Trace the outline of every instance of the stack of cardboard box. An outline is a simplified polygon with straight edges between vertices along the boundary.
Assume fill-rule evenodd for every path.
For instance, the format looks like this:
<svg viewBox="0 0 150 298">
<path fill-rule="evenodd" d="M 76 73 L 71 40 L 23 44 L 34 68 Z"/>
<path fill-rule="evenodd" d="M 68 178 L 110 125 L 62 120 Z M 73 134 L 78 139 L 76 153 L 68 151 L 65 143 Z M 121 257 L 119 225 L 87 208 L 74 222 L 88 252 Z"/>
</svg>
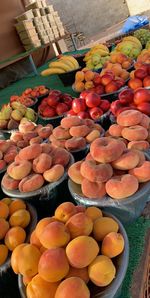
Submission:
<svg viewBox="0 0 150 298">
<path fill-rule="evenodd" d="M 57 40 L 62 38 L 65 34 L 65 30 L 62 23 L 57 11 L 54 11 L 53 5 L 47 5 L 46 0 L 36 0 L 36 1 L 29 3 L 26 7 L 26 12 L 16 18 L 17 22 L 15 26 L 21 40 L 26 50 L 29 50 L 33 48 L 41 46 L 41 44 L 47 44 L 51 42 L 55 42 Z"/>
</svg>

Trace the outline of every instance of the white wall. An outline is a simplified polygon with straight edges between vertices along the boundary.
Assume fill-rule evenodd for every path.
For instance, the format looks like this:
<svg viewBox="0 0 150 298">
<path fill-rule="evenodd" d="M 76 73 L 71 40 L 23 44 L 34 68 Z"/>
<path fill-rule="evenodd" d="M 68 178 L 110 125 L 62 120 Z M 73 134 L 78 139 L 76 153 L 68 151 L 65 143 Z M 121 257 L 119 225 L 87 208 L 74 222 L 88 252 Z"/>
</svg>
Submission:
<svg viewBox="0 0 150 298">
<path fill-rule="evenodd" d="M 130 14 L 130 15 L 134 15 L 139 14 L 147 10 L 150 10 L 150 0 L 126 0 L 126 4 L 127 3 Z"/>
</svg>

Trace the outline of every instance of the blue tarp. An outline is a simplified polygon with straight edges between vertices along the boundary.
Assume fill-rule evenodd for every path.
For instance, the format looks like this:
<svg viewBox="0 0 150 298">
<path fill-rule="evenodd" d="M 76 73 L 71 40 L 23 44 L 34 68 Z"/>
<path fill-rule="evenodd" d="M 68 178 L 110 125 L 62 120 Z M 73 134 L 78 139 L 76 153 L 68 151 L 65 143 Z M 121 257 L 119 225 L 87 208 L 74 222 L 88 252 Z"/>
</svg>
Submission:
<svg viewBox="0 0 150 298">
<path fill-rule="evenodd" d="M 132 16 L 128 18 L 124 24 L 120 32 L 123 33 L 127 33 L 133 30 L 135 30 L 145 25 L 149 24 L 149 21 L 147 16 Z"/>
</svg>

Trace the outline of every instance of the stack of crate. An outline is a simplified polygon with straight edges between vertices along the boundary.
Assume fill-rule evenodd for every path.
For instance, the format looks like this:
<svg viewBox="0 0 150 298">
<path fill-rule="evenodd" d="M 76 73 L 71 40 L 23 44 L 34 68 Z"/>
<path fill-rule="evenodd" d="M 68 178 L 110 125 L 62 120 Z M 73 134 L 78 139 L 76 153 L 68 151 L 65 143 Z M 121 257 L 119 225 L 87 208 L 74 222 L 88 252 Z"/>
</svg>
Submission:
<svg viewBox="0 0 150 298">
<path fill-rule="evenodd" d="M 42 44 L 47 44 L 51 42 L 55 42 L 56 40 L 60 39 L 65 35 L 65 31 L 62 23 L 57 11 L 54 11 L 53 5 L 47 5 L 46 0 L 37 0 L 29 3 L 26 7 L 26 12 L 16 18 L 17 22 L 17 24 L 15 25 L 18 32 L 21 40 L 26 50 L 30 50 L 29 49 L 34 47 L 38 47 Z M 23 22 L 25 25 L 25 22 L 29 24 L 30 22 L 30 29 L 27 25 L 23 27 Z M 21 27 L 22 29 L 19 28 Z"/>
</svg>

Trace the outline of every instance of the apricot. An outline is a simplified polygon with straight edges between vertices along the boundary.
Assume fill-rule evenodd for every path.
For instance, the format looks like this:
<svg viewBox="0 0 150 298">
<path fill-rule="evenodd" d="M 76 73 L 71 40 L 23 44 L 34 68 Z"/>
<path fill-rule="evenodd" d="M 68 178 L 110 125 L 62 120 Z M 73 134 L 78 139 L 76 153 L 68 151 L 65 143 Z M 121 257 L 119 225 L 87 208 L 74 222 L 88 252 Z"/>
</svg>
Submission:
<svg viewBox="0 0 150 298">
<path fill-rule="evenodd" d="M 2 186 L 8 190 L 16 190 L 18 188 L 20 181 L 21 180 L 16 180 L 12 178 L 6 173 L 3 177 L 2 180 Z"/>
<path fill-rule="evenodd" d="M 111 163 L 111 164 L 114 169 L 125 170 L 129 170 L 134 168 L 138 165 L 139 161 L 139 155 L 135 152 L 137 151 L 127 150 L 125 151 L 124 151 L 122 155 L 117 159 Z"/>
<path fill-rule="evenodd" d="M 49 223 L 46 227 L 45 227 L 43 231 L 40 235 L 39 239 L 41 243 L 44 247 L 48 249 L 51 248 L 61 247 L 66 246 L 70 239 L 70 234 L 68 229 L 62 222 L 58 222 L 57 221 Z"/>
<path fill-rule="evenodd" d="M 146 129 L 143 127 L 139 125 L 134 125 L 136 126 L 125 127 L 122 131 L 122 136 L 129 141 L 139 141 L 144 140 L 148 137 L 148 133 L 147 129 Z"/>
<path fill-rule="evenodd" d="M 30 222 L 31 219 L 30 212 L 24 209 L 21 209 L 16 211 L 10 216 L 9 221 L 10 226 L 21 226 L 22 228 L 26 228 Z"/>
<path fill-rule="evenodd" d="M 35 246 L 39 249 L 40 249 L 42 245 L 39 239 L 36 234 L 36 232 L 34 229 L 32 233 L 31 232 L 30 240 L 30 244 L 31 244 Z"/>
<path fill-rule="evenodd" d="M 56 219 L 61 221 L 65 223 L 69 220 L 69 218 L 73 216 L 75 213 L 76 215 L 76 207 L 73 203 L 69 202 L 65 202 L 61 204 L 56 208 L 55 213 L 55 217 Z"/>
<path fill-rule="evenodd" d="M 75 75 L 75 81 L 84 81 L 85 73 L 82 71 L 77 71 Z"/>
<path fill-rule="evenodd" d="M 83 119 L 81 119 L 77 116 L 73 116 L 69 117 L 66 117 L 61 120 L 61 126 L 62 128 L 67 129 L 71 128 L 73 126 L 79 126 L 84 124 L 84 123 Z"/>
<path fill-rule="evenodd" d="M 4 264 L 7 258 L 8 254 L 8 249 L 6 245 L 2 244 L 0 244 L 0 266 Z"/>
<path fill-rule="evenodd" d="M 55 221 L 55 219 L 51 217 L 47 217 L 42 219 L 37 223 L 35 230 L 36 235 L 39 240 L 39 238 L 40 236 L 46 226 L 50 223 Z"/>
<path fill-rule="evenodd" d="M 96 285 L 100 287 L 108 286 L 112 281 L 115 277 L 116 273 L 116 269 L 111 259 L 106 256 L 102 255 L 98 255 L 93 262 L 89 265 L 88 270 L 90 280 Z"/>
<path fill-rule="evenodd" d="M 67 257 L 64 249 L 62 248 L 52 248 L 47 250 L 42 254 L 42 255 L 39 261 L 38 270 L 40 277 L 47 281 L 48 282 L 55 282 L 59 281 L 65 277 L 68 274 L 69 270 L 69 265 Z"/>
<path fill-rule="evenodd" d="M 105 182 L 110 179 L 113 174 L 113 170 L 110 164 L 104 164 L 102 163 L 98 164 L 97 165 L 95 161 L 88 160 L 82 162 L 80 170 L 82 176 L 92 182 Z"/>
<path fill-rule="evenodd" d="M 85 178 L 84 178 L 82 182 L 81 187 L 83 195 L 84 195 L 88 198 L 93 199 L 97 199 L 104 198 L 102 197 L 106 194 L 105 183 L 99 182 L 92 182 Z"/>
<path fill-rule="evenodd" d="M 128 110 L 121 112 L 117 117 L 117 123 L 121 126 L 131 126 L 138 125 L 142 120 L 143 116 L 141 112 L 136 110 Z"/>
<path fill-rule="evenodd" d="M 5 236 L 7 232 L 9 229 L 9 224 L 5 219 L 0 217 L 0 240 L 2 240 Z"/>
<path fill-rule="evenodd" d="M 86 142 L 85 138 L 81 137 L 73 137 L 71 138 L 67 140 L 66 139 L 65 145 L 66 149 L 70 151 L 78 150 L 81 149 L 81 150 L 86 147 Z"/>
<path fill-rule="evenodd" d="M 110 232 L 110 233 L 106 235 L 102 242 L 102 245 L 101 250 L 102 254 L 110 258 L 113 258 L 117 256 L 123 252 L 124 248 L 124 239 L 122 235 L 122 234 L 115 232 Z"/>
<path fill-rule="evenodd" d="M 6 246 L 7 246 L 10 251 L 13 251 L 16 247 L 24 242 L 26 237 L 26 233 L 24 229 L 22 227 L 16 226 L 17 227 L 13 227 L 9 229 L 5 236 L 5 237 L 4 241 Z"/>
<path fill-rule="evenodd" d="M 60 140 L 63 139 L 69 139 L 71 136 L 69 132 L 69 129 L 64 129 L 63 127 L 59 126 L 57 126 L 57 127 L 53 129 L 53 135 L 56 139 Z"/>
<path fill-rule="evenodd" d="M 88 269 L 88 267 L 80 268 L 75 268 L 70 266 L 69 272 L 66 277 L 66 278 L 73 277 L 78 277 L 82 279 L 86 284 L 89 282 Z"/>
<path fill-rule="evenodd" d="M 71 179 L 73 181 L 78 184 L 81 184 L 83 179 L 83 175 L 82 177 L 80 170 L 81 170 L 82 161 L 79 161 L 70 166 L 68 171 L 68 175 Z"/>
<path fill-rule="evenodd" d="M 92 237 L 88 236 L 79 236 L 70 241 L 66 248 L 66 252 L 70 265 L 76 268 L 82 268 L 86 267 L 95 259 L 99 252 L 99 247 L 97 243 Z M 78 251 L 78 255 L 77 253 Z"/>
<path fill-rule="evenodd" d="M 55 294 L 58 286 L 59 285 L 58 281 L 57 283 L 54 283 L 48 282 L 41 278 L 39 274 L 37 274 L 37 275 L 33 277 L 31 281 L 27 286 L 26 290 L 27 296 L 29 298 L 41 297 L 46 298 L 55 298 Z"/>
<path fill-rule="evenodd" d="M 70 159 L 70 155 L 68 151 L 62 148 L 54 148 L 56 149 L 52 152 L 51 157 L 52 155 L 52 164 L 55 165 L 62 165 L 64 167 L 67 165 Z"/>
<path fill-rule="evenodd" d="M 9 213 L 9 206 L 8 208 L 7 204 L 3 203 L 5 202 L 0 201 L 0 218 L 2 218 L 6 219 L 8 217 Z"/>
<path fill-rule="evenodd" d="M 106 182 L 106 186 L 105 184 L 107 194 L 114 199 L 123 199 L 128 197 L 132 195 L 137 191 L 139 186 L 137 178 L 130 174 L 125 174 L 121 176 L 114 176 L 109 180 Z M 135 169 L 133 169 L 129 171 L 129 173 L 134 170 Z M 128 188 L 127 186 L 128 184 Z"/>
<path fill-rule="evenodd" d="M 43 173 L 43 176 L 46 181 L 51 183 L 54 182 L 58 181 L 63 175 L 64 173 L 64 167 L 60 164 L 58 164 L 51 167 L 51 168 Z"/>
<path fill-rule="evenodd" d="M 74 215 L 67 221 L 66 226 L 68 229 L 70 233 L 71 239 L 73 239 L 79 236 L 86 235 L 84 236 L 89 236 L 91 233 L 93 229 L 93 223 L 90 217 L 88 217 L 85 213 L 81 212 Z"/>
<path fill-rule="evenodd" d="M 27 243 L 23 243 L 19 245 L 12 251 L 11 258 L 11 266 L 14 272 L 14 273 L 19 274 L 18 264 L 18 260 L 21 254 L 22 248 L 28 245 Z"/>
<path fill-rule="evenodd" d="M 103 216 L 102 211 L 98 208 L 94 206 L 89 206 L 91 207 L 87 207 L 86 211 L 85 209 L 85 214 L 89 217 L 90 217 L 93 222 L 98 218 Z"/>
<path fill-rule="evenodd" d="M 50 168 L 52 164 L 52 157 L 49 155 L 45 153 L 41 153 L 40 156 L 33 160 L 33 168 L 34 172 L 41 174 L 43 174 L 46 170 L 50 169 Z"/>
<path fill-rule="evenodd" d="M 70 135 L 73 137 L 84 137 L 88 135 L 91 131 L 91 129 L 86 125 L 82 125 L 78 126 L 72 126 L 69 131 Z"/>
<path fill-rule="evenodd" d="M 80 297 L 85 298 L 90 298 L 90 292 L 84 281 L 81 278 L 77 277 L 70 277 L 61 282 L 56 291 L 55 298 L 68 298 L 70 297 L 70 293 L 72 293 L 72 297 L 76 298 Z"/>
<path fill-rule="evenodd" d="M 9 206 L 9 214 L 11 215 L 15 212 L 21 209 L 26 209 L 26 205 L 23 200 L 19 199 L 14 199 L 16 200 L 12 200 Z"/>
<path fill-rule="evenodd" d="M 143 86 L 142 82 L 143 81 L 137 78 L 132 78 L 134 79 L 131 78 L 128 83 L 129 88 L 133 89 L 134 90 L 135 90 L 142 87 Z M 135 76 L 135 73 L 134 74 Z"/>
<path fill-rule="evenodd" d="M 19 184 L 19 191 L 22 192 L 31 192 L 36 190 L 42 187 L 44 183 L 44 179 L 42 175 L 38 174 L 30 174 L 30 175 L 22 179 Z"/>
<path fill-rule="evenodd" d="M 87 143 L 91 143 L 92 142 L 96 139 L 100 137 L 100 131 L 99 130 L 93 129 L 92 132 L 89 133 L 86 137 L 86 139 Z"/>
<path fill-rule="evenodd" d="M 24 285 L 26 286 L 31 282 L 32 278 L 33 277 L 23 276 L 22 279 Z"/>
<path fill-rule="evenodd" d="M 121 137 L 122 135 L 121 134 L 122 130 L 124 127 L 117 124 L 114 124 L 110 126 L 109 129 L 109 134 L 112 136 L 117 137 Z"/>
<path fill-rule="evenodd" d="M 84 89 L 85 87 L 85 91 L 86 90 L 90 89 L 94 87 L 94 85 L 93 81 L 89 81 L 85 82 Z"/>
<path fill-rule="evenodd" d="M 150 147 L 149 142 L 145 141 L 131 141 L 128 143 L 128 147 L 129 149 L 133 149 L 142 150 L 140 151 L 146 150 Z"/>
<path fill-rule="evenodd" d="M 23 160 L 19 162 L 14 162 L 9 165 L 7 169 L 7 172 L 10 177 L 16 180 L 20 180 L 27 176 L 31 171 L 32 167 L 32 165 L 29 161 L 25 160 Z"/>
<path fill-rule="evenodd" d="M 92 81 L 94 79 L 95 73 L 93 71 L 89 70 L 87 71 L 86 71 L 84 75 L 85 75 L 85 81 Z"/>
<path fill-rule="evenodd" d="M 85 87 L 84 83 L 80 81 L 76 81 L 74 84 L 74 88 L 76 92 L 82 92 L 85 88 Z"/>
<path fill-rule="evenodd" d="M 93 158 L 98 162 L 102 163 L 106 163 L 111 162 L 115 160 L 121 156 L 123 152 L 126 147 L 124 143 L 122 141 L 107 137 L 103 137 L 93 141 L 90 148 L 90 152 Z"/>
<path fill-rule="evenodd" d="M 24 160 L 31 160 L 36 158 L 42 153 L 42 149 L 40 145 L 41 144 L 33 144 L 29 146 L 26 146 L 28 147 L 22 149 L 21 151 L 20 149 L 19 156 L 20 158 Z"/>
<path fill-rule="evenodd" d="M 131 64 L 129 61 L 124 61 L 122 64 L 122 68 L 125 69 L 126 69 L 130 68 Z"/>
<path fill-rule="evenodd" d="M 129 174 L 133 175 L 138 181 L 140 183 L 146 182 L 150 180 L 150 161 L 144 161 L 142 165 L 138 167 L 136 167 L 133 169 L 129 171 Z"/>
<path fill-rule="evenodd" d="M 41 139 L 46 139 L 51 135 L 52 131 L 51 127 L 43 127 L 39 129 L 38 132 L 39 137 L 43 138 Z"/>
<path fill-rule="evenodd" d="M 23 247 L 22 248 L 18 258 L 18 267 L 19 273 L 23 275 L 24 276 L 32 277 L 36 275 L 38 272 L 38 266 L 41 255 L 41 254 L 38 248 L 35 246 L 31 244 L 28 244 Z"/>
<path fill-rule="evenodd" d="M 8 197 L 4 198 L 0 201 L 3 202 L 8 206 L 10 206 L 10 205 L 12 201 L 12 199 L 10 198 L 6 198 Z M 9 212 L 10 214 L 10 209 Z"/>
<path fill-rule="evenodd" d="M 118 224 L 113 218 L 107 217 L 101 217 L 97 218 L 94 222 L 93 229 L 94 240 L 95 239 L 98 241 L 102 241 L 107 234 L 111 232 L 118 232 L 119 228 Z"/>
<path fill-rule="evenodd" d="M 120 75 L 120 78 L 124 79 L 122 80 L 127 80 L 129 78 L 130 74 L 127 70 L 123 69 Z"/>
</svg>

